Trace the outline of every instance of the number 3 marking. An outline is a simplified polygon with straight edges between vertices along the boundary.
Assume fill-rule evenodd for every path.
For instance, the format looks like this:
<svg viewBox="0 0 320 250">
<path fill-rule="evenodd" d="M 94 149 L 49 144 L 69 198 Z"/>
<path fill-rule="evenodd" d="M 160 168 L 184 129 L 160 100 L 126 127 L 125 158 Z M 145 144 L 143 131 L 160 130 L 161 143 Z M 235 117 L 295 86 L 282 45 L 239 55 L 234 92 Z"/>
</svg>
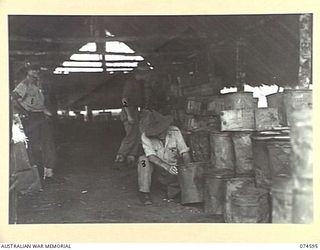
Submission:
<svg viewBox="0 0 320 250">
<path fill-rule="evenodd" d="M 146 167 L 146 163 L 145 160 L 142 160 L 142 167 Z"/>
</svg>

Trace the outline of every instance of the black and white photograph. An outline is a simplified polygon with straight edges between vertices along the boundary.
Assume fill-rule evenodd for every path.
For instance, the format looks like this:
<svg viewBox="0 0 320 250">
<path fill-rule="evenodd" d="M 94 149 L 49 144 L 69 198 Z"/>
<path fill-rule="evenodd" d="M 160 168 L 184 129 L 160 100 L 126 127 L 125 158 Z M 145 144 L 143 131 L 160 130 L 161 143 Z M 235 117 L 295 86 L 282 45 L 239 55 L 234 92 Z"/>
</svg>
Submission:
<svg viewBox="0 0 320 250">
<path fill-rule="evenodd" d="M 70 15 L 16 14 L 8 15 L 9 99 L 10 103 L 9 136 L 10 160 L 8 224 L 51 224 L 188 223 L 312 224 L 314 220 L 313 187 L 312 75 L 313 45 L 313 13 L 297 13 L 270 14 L 136 15 Z"/>
</svg>

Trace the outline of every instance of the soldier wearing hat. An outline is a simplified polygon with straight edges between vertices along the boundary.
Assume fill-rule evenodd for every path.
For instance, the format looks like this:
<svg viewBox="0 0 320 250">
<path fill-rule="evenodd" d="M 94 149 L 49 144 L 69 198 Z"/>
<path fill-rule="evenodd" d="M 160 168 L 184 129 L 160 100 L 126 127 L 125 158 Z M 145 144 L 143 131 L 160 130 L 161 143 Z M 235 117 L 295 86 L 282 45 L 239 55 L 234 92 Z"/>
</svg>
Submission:
<svg viewBox="0 0 320 250">
<path fill-rule="evenodd" d="M 152 172 L 156 172 L 159 181 L 167 187 L 167 192 L 168 198 L 172 198 L 178 193 L 179 185 L 177 181 L 178 169 L 178 163 L 181 159 L 186 164 L 190 162 L 190 158 L 189 149 L 186 144 L 178 127 L 174 126 L 171 126 L 173 120 L 171 116 L 164 116 L 154 110 L 148 114 L 143 123 L 144 131 L 141 137 L 143 149 L 144 149 L 145 155 L 139 158 L 138 167 L 138 176 L 139 194 L 141 202 L 146 205 L 152 204 L 150 192 Z"/>
<path fill-rule="evenodd" d="M 41 176 L 49 181 L 53 181 L 53 170 L 55 167 L 55 149 L 51 127 L 49 121 L 49 119 L 52 115 L 45 105 L 45 98 L 39 82 L 40 66 L 37 64 L 30 64 L 26 66 L 27 74 L 25 79 L 20 82 L 12 92 L 13 112 L 19 114 L 26 134 L 28 138 L 28 152 L 31 164 L 33 165 L 37 165 Z"/>
</svg>

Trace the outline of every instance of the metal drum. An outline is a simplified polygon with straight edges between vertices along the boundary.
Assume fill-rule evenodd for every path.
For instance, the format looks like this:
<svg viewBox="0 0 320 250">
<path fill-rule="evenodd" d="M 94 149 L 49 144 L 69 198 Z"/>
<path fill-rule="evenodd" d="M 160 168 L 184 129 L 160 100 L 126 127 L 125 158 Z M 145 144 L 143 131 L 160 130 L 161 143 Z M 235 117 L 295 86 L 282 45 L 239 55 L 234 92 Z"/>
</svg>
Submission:
<svg viewBox="0 0 320 250">
<path fill-rule="evenodd" d="M 293 114 L 294 111 L 309 109 L 312 109 L 312 90 L 306 89 L 294 89 L 288 90 L 287 88 L 284 92 L 284 102 L 286 113 L 287 121 L 287 125 L 291 126 L 294 119 Z"/>
<path fill-rule="evenodd" d="M 305 110 L 297 111 L 292 114 L 293 120 L 294 121 L 291 128 L 291 133 L 292 155 L 292 161 L 294 174 L 299 177 L 310 179 L 314 178 L 313 177 L 313 161 L 312 157 L 313 153 L 312 142 L 313 142 L 312 121 L 312 110 L 308 109 Z"/>
<path fill-rule="evenodd" d="M 292 176 L 292 170 L 290 158 L 291 152 L 291 145 L 290 140 L 282 141 L 277 140 L 273 140 L 273 141 L 268 142 L 267 149 L 268 149 L 269 157 L 270 170 L 271 172 L 272 178 L 276 176 Z"/>
<path fill-rule="evenodd" d="M 193 162 L 195 163 L 190 163 L 186 165 L 179 166 L 179 172 L 178 177 L 181 189 L 181 203 L 183 204 L 196 203 L 203 202 L 203 174 L 206 163 L 198 162 Z"/>
<path fill-rule="evenodd" d="M 282 125 L 287 125 L 286 118 L 286 113 L 284 103 L 284 94 L 282 93 L 276 93 L 267 96 L 268 107 L 270 108 L 274 108 L 278 110 L 279 123 Z"/>
<path fill-rule="evenodd" d="M 313 223 L 313 181 L 312 179 L 300 178 L 295 178 L 295 183 L 294 184 L 295 186 L 293 192 L 293 223 L 306 224 Z"/>
<path fill-rule="evenodd" d="M 224 218 L 226 223 L 231 223 L 233 220 L 232 216 L 231 203 L 231 198 L 234 193 L 239 191 L 241 189 L 248 186 L 253 187 L 255 186 L 255 181 L 253 177 L 235 177 L 237 178 L 232 178 L 228 180 L 226 180 L 225 202 L 224 213 Z"/>
<path fill-rule="evenodd" d="M 269 159 L 267 147 L 268 140 L 266 140 L 262 137 L 258 136 L 252 136 L 253 156 L 253 164 L 255 176 L 256 183 L 257 187 L 266 188 L 270 188 L 271 186 L 271 171 L 269 165 Z"/>
<path fill-rule="evenodd" d="M 235 166 L 236 174 L 239 175 L 253 175 L 253 155 L 251 137 L 251 133 L 245 132 L 234 132 L 232 135 L 232 139 L 234 147 L 235 157 Z"/>
<path fill-rule="evenodd" d="M 312 157 L 313 153 L 312 141 L 313 143 L 312 124 L 312 109 L 306 109 L 294 112 L 293 111 L 292 118 L 291 140 L 292 144 L 292 159 L 294 183 L 293 206 L 293 223 L 313 223 L 313 161 Z"/>
<path fill-rule="evenodd" d="M 228 171 L 233 174 L 235 170 L 233 145 L 231 137 L 229 133 L 217 132 L 211 132 L 210 136 L 211 156 L 212 168 L 218 171 Z"/>
<path fill-rule="evenodd" d="M 284 224 L 288 223 L 292 223 L 292 216 L 293 210 L 292 212 L 293 204 L 293 181 L 292 177 L 280 176 L 276 177 L 273 177 L 271 190 L 272 204 L 272 223 Z"/>
<path fill-rule="evenodd" d="M 213 172 L 206 172 L 204 178 L 205 182 L 204 183 L 204 209 L 205 213 L 218 215 L 222 215 L 224 213 L 225 201 L 225 197 L 226 181 L 233 177 L 233 175 L 226 175 L 225 173 Z"/>
<path fill-rule="evenodd" d="M 195 132 L 192 132 L 189 137 L 189 145 L 191 149 L 191 153 L 192 155 L 193 161 L 198 162 L 206 162 L 210 161 L 210 151 L 209 132 L 207 131 L 199 131 Z"/>
<path fill-rule="evenodd" d="M 234 193 L 231 198 L 231 211 L 232 217 L 231 223 L 270 223 L 270 214 L 269 195 L 268 191 L 265 189 L 256 188 L 252 187 L 246 187 L 237 192 Z"/>
</svg>

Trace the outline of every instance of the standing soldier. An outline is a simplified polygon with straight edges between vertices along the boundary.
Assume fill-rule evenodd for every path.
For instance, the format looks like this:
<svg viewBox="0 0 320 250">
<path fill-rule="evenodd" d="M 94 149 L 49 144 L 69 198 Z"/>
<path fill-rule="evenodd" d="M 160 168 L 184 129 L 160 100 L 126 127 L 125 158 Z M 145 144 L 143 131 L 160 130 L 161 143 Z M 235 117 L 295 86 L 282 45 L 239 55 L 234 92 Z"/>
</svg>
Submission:
<svg viewBox="0 0 320 250">
<path fill-rule="evenodd" d="M 24 129 L 29 141 L 28 144 L 28 152 L 31 164 L 32 165 L 37 165 L 41 179 L 48 181 L 54 181 L 53 176 L 53 170 L 55 167 L 56 153 L 53 138 L 52 129 L 50 125 L 49 120 L 52 115 L 45 105 L 45 98 L 39 82 L 39 77 L 40 69 L 39 65 L 29 65 L 27 69 L 27 75 L 25 79 L 18 84 L 12 93 L 13 109 L 15 113 L 18 113 L 21 118 Z"/>
<path fill-rule="evenodd" d="M 134 166 L 138 155 L 140 143 L 141 141 L 140 137 L 141 137 L 139 126 L 139 107 L 141 108 L 143 106 L 144 98 L 144 81 L 146 77 L 146 73 L 142 71 L 136 71 L 133 78 L 127 79 L 124 85 L 122 96 L 122 109 L 120 117 L 122 122 L 123 122 L 126 134 L 121 143 L 120 147 L 116 156 L 115 163 L 116 167 L 124 166 L 127 162 L 129 166 Z"/>
</svg>

